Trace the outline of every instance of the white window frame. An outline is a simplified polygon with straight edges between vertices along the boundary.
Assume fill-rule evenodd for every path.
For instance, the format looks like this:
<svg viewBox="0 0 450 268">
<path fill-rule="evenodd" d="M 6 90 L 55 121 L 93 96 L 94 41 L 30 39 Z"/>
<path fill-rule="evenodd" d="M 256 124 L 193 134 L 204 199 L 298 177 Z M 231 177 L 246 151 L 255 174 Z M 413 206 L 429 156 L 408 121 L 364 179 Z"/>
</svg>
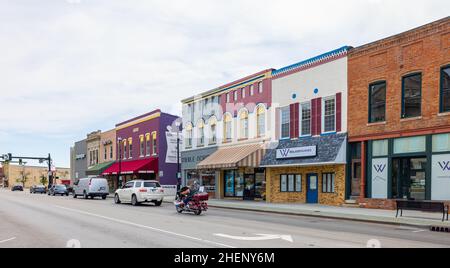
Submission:
<svg viewBox="0 0 450 268">
<path fill-rule="evenodd" d="M 300 137 L 311 137 L 312 135 L 312 105 L 311 101 L 307 101 L 300 104 L 299 121 L 299 127 Z M 303 127 L 302 129 L 303 123 L 303 117 L 302 119 L 303 109 L 304 105 L 309 105 L 310 115 L 310 133 L 308 134 L 303 134 Z"/>
<path fill-rule="evenodd" d="M 263 82 L 262 81 L 258 83 L 258 91 L 260 94 L 263 93 L 264 89 L 263 86 Z"/>
<path fill-rule="evenodd" d="M 250 96 L 253 96 L 254 94 L 254 85 L 251 85 L 250 88 Z"/>
<path fill-rule="evenodd" d="M 290 122 L 290 110 L 290 106 L 280 107 L 280 123 L 279 127 L 280 133 L 280 139 L 283 140 L 290 139 L 290 131 L 289 131 L 289 135 L 287 137 L 283 137 L 283 133 L 282 129 L 283 123 L 283 110 L 286 109 L 289 111 L 288 113 L 289 121 L 289 128 L 290 130 L 290 124 L 293 122 Z"/>
<path fill-rule="evenodd" d="M 246 97 L 246 87 L 243 87 L 241 90 L 242 98 L 245 99 Z"/>
<path fill-rule="evenodd" d="M 321 133 L 324 134 L 336 133 L 336 115 L 337 109 L 336 100 L 336 96 L 334 95 L 335 96 L 330 96 L 322 98 L 322 102 L 321 109 L 322 109 L 321 114 Z M 331 100 L 332 98 L 334 101 L 334 130 L 325 132 L 325 103 L 327 100 Z"/>
<path fill-rule="evenodd" d="M 238 90 L 235 90 L 233 93 L 233 97 L 234 101 L 237 101 L 238 97 Z"/>
</svg>

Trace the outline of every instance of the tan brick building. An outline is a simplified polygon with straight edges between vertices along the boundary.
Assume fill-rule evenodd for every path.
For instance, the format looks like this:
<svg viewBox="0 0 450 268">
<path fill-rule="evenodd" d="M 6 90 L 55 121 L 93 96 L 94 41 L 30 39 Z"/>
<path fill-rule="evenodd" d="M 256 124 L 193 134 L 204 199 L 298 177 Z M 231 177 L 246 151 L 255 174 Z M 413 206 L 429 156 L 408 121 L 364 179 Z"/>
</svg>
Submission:
<svg viewBox="0 0 450 268">
<path fill-rule="evenodd" d="M 8 164 L 4 164 L 3 169 L 4 175 L 7 180 L 8 187 L 10 188 L 15 185 L 19 184 L 24 186 L 24 188 L 29 188 L 34 185 L 43 184 L 47 186 L 48 182 L 48 167 L 28 166 L 23 166 Z M 56 184 L 65 184 L 70 183 L 70 168 L 56 168 Z M 42 179 L 45 178 L 45 180 Z"/>
<path fill-rule="evenodd" d="M 449 87 L 450 67 L 450 16 L 443 19 L 400 34 L 352 49 L 348 56 L 348 75 L 349 91 L 348 130 L 350 149 L 347 190 L 348 194 L 368 207 L 392 207 L 391 199 L 440 200 L 450 200 L 450 135 L 450 92 Z"/>
</svg>

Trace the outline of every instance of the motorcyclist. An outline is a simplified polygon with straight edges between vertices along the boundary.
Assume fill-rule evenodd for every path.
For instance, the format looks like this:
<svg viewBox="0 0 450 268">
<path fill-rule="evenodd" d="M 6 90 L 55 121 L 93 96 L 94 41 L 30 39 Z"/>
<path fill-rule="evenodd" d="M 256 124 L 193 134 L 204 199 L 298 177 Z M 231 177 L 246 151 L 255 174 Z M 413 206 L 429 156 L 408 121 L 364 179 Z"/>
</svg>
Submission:
<svg viewBox="0 0 450 268">
<path fill-rule="evenodd" d="M 187 208 L 189 208 L 189 203 L 192 199 L 192 198 L 199 190 L 200 186 L 198 182 L 199 181 L 194 181 L 193 185 L 189 188 L 190 187 L 183 187 L 180 191 L 181 196 L 183 197 L 184 195 L 184 199 L 182 201 Z"/>
</svg>

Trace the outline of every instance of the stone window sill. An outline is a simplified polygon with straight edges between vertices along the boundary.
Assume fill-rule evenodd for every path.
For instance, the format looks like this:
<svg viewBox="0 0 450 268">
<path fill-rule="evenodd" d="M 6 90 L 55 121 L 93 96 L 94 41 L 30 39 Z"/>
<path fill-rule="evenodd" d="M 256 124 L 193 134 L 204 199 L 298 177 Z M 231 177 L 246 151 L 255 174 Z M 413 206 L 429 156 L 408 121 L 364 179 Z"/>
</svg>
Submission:
<svg viewBox="0 0 450 268">
<path fill-rule="evenodd" d="M 450 116 L 450 112 L 444 112 L 442 113 L 438 113 L 438 117 Z"/>
<path fill-rule="evenodd" d="M 379 122 L 369 123 L 367 125 L 368 127 L 373 126 L 387 125 L 386 124 L 386 123 L 384 120 L 383 122 Z"/>
<path fill-rule="evenodd" d="M 417 116 L 419 117 L 405 118 L 400 119 L 400 122 L 406 122 L 420 120 L 424 118 L 421 116 Z"/>
</svg>

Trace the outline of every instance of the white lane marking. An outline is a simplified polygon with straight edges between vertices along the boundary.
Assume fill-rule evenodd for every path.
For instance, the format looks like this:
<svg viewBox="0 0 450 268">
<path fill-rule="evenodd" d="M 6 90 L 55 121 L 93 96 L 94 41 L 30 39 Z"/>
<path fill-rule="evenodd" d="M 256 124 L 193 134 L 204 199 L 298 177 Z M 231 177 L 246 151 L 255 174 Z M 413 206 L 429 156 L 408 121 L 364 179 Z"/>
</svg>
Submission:
<svg viewBox="0 0 450 268">
<path fill-rule="evenodd" d="M 72 240 L 67 241 L 66 246 L 68 248 L 81 248 L 81 242 L 79 240 L 75 239 L 70 239 Z"/>
<path fill-rule="evenodd" d="M 113 218 L 100 215 L 79 210 L 64 207 L 55 205 L 54 207 L 69 211 L 96 217 L 123 224 L 134 226 L 140 228 L 147 229 L 159 232 L 168 234 L 185 238 L 198 241 L 212 244 L 228 248 L 235 248 L 235 247 L 228 245 L 215 242 L 182 234 L 177 233 L 153 227 L 135 223 L 128 221 Z"/>
<path fill-rule="evenodd" d="M 4 240 L 0 241 L 0 243 L 3 243 L 11 241 L 16 239 L 16 237 L 14 237 Z"/>
<path fill-rule="evenodd" d="M 426 232 L 424 231 L 426 230 L 416 230 L 411 232 L 415 233 Z"/>
<path fill-rule="evenodd" d="M 260 241 L 271 240 L 280 239 L 293 243 L 293 239 L 291 235 L 285 235 L 265 234 L 255 234 L 258 236 L 254 237 L 244 237 L 228 235 L 218 233 L 220 234 L 213 234 L 216 236 L 222 237 L 230 239 L 238 240 L 251 241 Z"/>
</svg>

